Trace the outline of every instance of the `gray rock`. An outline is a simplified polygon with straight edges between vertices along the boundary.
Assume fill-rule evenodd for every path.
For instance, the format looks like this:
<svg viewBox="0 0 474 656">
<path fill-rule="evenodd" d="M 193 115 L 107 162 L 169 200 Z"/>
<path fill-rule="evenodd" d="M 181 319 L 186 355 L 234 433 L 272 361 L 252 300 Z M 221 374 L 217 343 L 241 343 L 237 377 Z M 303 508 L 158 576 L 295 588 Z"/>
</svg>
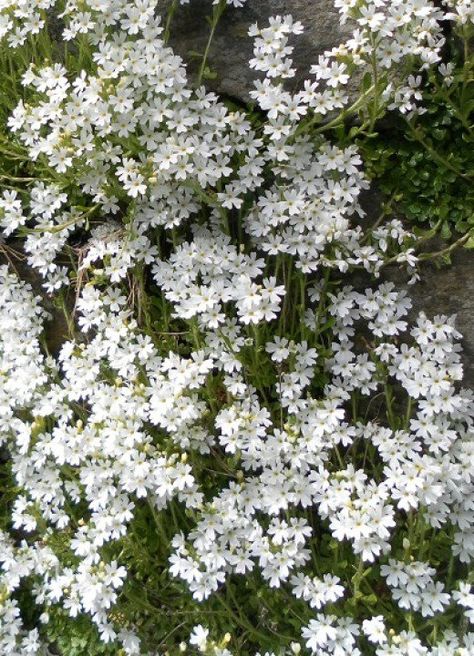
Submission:
<svg viewBox="0 0 474 656">
<path fill-rule="evenodd" d="M 439 314 L 456 315 L 456 327 L 462 334 L 464 377 L 464 386 L 474 389 L 474 250 L 459 248 L 451 253 L 451 264 L 442 264 L 441 258 L 426 261 L 420 265 L 420 280 L 412 285 L 408 284 L 409 277 L 400 266 L 390 266 L 382 271 L 382 280 L 394 282 L 397 288 L 404 288 L 414 303 L 408 319 L 413 320 L 420 311 L 424 311 L 429 318 Z M 383 195 L 373 188 L 362 194 L 361 203 L 366 214 L 360 225 L 367 230 L 380 214 Z M 424 244 L 422 252 L 438 252 L 449 246 L 438 237 Z M 358 289 L 374 286 L 374 281 L 367 275 L 356 275 L 351 282 Z"/>
<path fill-rule="evenodd" d="M 208 87 L 226 95 L 245 102 L 249 100 L 249 93 L 253 87 L 253 81 L 260 75 L 249 68 L 248 61 L 253 55 L 253 39 L 248 36 L 248 27 L 256 22 L 263 27 L 271 16 L 291 14 L 295 20 L 302 21 L 306 32 L 296 37 L 292 37 L 291 44 L 295 46 L 293 58 L 297 71 L 297 77 L 289 81 L 288 89 L 298 88 L 302 81 L 308 77 L 310 66 L 318 61 L 318 55 L 344 41 L 352 29 L 347 25 L 342 28 L 339 24 L 339 15 L 331 0 L 248 0 L 243 8 L 227 8 L 217 28 L 210 52 L 208 61 L 211 68 L 217 75 L 216 79 L 205 81 Z M 191 51 L 203 52 L 209 33 L 209 25 L 204 18 L 212 12 L 211 0 L 192 0 L 189 5 L 185 5 L 178 10 L 172 22 L 170 44 L 187 63 L 190 74 L 194 75 L 199 66 L 198 59 L 193 60 L 189 53 Z"/>
<path fill-rule="evenodd" d="M 63 343 L 70 338 L 68 327 L 63 310 L 55 302 L 57 295 L 48 295 L 42 286 L 43 280 L 38 271 L 27 264 L 21 240 L 9 240 L 8 248 L 0 247 L 0 265 L 8 265 L 11 272 L 16 274 L 20 279 L 31 285 L 34 295 L 41 297 L 41 307 L 49 314 L 49 318 L 44 323 L 44 343 L 48 352 L 54 356 L 58 354 Z M 74 302 L 74 290 L 65 302 L 72 313 Z"/>
<path fill-rule="evenodd" d="M 406 288 L 413 301 L 413 314 L 423 310 L 429 318 L 441 314 L 456 314 L 456 327 L 463 335 L 462 343 L 463 349 L 464 378 L 463 385 L 474 390 L 474 251 L 461 248 L 453 253 L 451 264 L 438 267 L 433 263 L 425 263 L 421 268 L 421 280 L 414 285 Z M 400 272 L 393 270 L 388 272 L 386 277 L 392 280 L 396 283 L 403 284 L 403 277 Z"/>
</svg>

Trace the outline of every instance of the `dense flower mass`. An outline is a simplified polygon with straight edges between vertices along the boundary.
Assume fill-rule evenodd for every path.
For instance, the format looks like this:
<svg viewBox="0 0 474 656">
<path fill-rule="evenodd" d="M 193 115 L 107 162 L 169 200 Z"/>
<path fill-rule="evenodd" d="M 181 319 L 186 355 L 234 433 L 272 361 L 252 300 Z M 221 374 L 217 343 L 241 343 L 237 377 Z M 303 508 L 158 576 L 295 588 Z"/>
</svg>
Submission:
<svg viewBox="0 0 474 656">
<path fill-rule="evenodd" d="M 338 148 L 321 136 L 314 140 L 302 126 L 348 105 L 349 64 L 337 62 L 350 56 L 360 75 L 379 58 L 380 75 L 377 80 L 379 101 L 369 105 L 372 123 L 385 104 L 404 112 L 417 110 L 419 78 L 408 77 L 408 86 L 399 81 L 398 69 L 403 59 L 416 53 L 424 64 L 438 62 L 444 40 L 441 27 L 442 12 L 427 2 L 422 11 L 411 2 L 401 3 L 395 12 L 392 3 L 382 4 L 369 22 L 363 6 L 353 14 L 360 27 L 357 38 L 322 56 L 311 71 L 316 80 L 306 79 L 302 90 L 292 94 L 284 89 L 283 80 L 295 76 L 288 37 L 302 33 L 303 27 L 289 16 L 273 18 L 267 28 L 252 27 L 250 33 L 255 39 L 255 55 L 249 66 L 266 74 L 251 94 L 268 117 L 261 136 L 242 112 L 230 112 L 215 94 L 189 89 L 183 63 L 164 42 L 164 30 L 154 12 L 155 2 L 142 3 L 132 21 L 130 4 L 116 2 L 109 21 L 94 23 L 92 12 L 81 33 L 91 32 L 93 71 L 82 71 L 72 80 L 63 64 L 28 68 L 21 81 L 32 92 L 32 103 L 19 102 L 8 122 L 34 161 L 45 159 L 50 167 L 70 179 L 74 170 L 74 183 L 83 198 L 77 205 L 64 205 L 67 197 L 54 182 L 39 181 L 32 189 L 26 207 L 9 191 L 4 201 L 4 227 L 7 234 L 26 222 L 26 215 L 37 222 L 40 228 L 27 236 L 28 262 L 46 276 L 50 290 L 65 284 L 64 271 L 55 261 L 71 233 L 94 216 L 118 215 L 124 202 L 134 201 L 134 214 L 127 219 L 127 232 L 111 252 L 110 272 L 118 281 L 137 260 L 151 261 L 155 253 L 148 231 L 155 226 L 176 227 L 197 214 L 204 203 L 215 210 L 216 219 L 230 210 L 246 210 L 241 222 L 254 247 L 271 255 L 286 253 L 296 257 L 296 265 L 309 273 L 322 264 L 345 270 L 349 264 L 362 264 L 372 272 L 381 265 L 375 244 L 360 245 L 361 230 L 350 226 L 349 218 L 355 211 L 362 215 L 357 196 L 368 185 L 360 169 L 361 160 L 353 146 Z M 390 58 L 384 53 L 387 35 L 399 46 Z M 65 14 L 69 18 L 68 39 L 76 16 L 73 5 Z M 364 94 L 369 100 L 375 92 L 373 84 Z M 86 213 L 78 208 L 92 202 Z M 343 5 L 344 18 L 351 8 Z"/>
<path fill-rule="evenodd" d="M 75 45 L 60 61 L 27 61 L 19 74 L 22 90 L 7 118 L 9 147 L 0 151 L 19 165 L 0 194 L 1 245 L 10 262 L 0 267 L 0 469 L 6 492 L 0 506 L 0 652 L 6 656 L 65 654 L 152 656 L 183 653 L 217 656 L 278 656 L 303 653 L 328 656 L 469 656 L 474 653 L 474 579 L 474 396 L 462 386 L 463 368 L 455 317 L 414 314 L 408 293 L 381 279 L 386 264 L 401 264 L 416 281 L 420 256 L 416 235 L 399 219 L 383 215 L 370 227 L 360 198 L 369 185 L 358 150 L 345 133 L 371 131 L 388 109 L 411 119 L 424 112 L 421 79 L 434 66 L 450 88 L 454 64 L 445 61 L 445 23 L 467 33 L 474 17 L 470 2 L 415 0 L 335 0 L 342 21 L 355 27 L 345 44 L 321 54 L 305 79 L 296 84 L 292 44 L 305 28 L 288 14 L 249 28 L 255 47 L 249 66 L 255 73 L 253 112 L 238 109 L 201 85 L 209 48 L 202 54 L 198 84 L 188 77 L 185 64 L 167 44 L 179 1 L 125 0 L 1 2 L 0 39 L 8 49 L 45 48 L 50 14 L 60 15 L 63 42 Z M 18 275 L 10 248 L 20 240 L 27 266 L 37 271 L 56 317 L 59 307 L 66 324 L 60 345 L 50 346 L 45 329 L 52 318 L 42 307 L 42 298 Z M 247 0 L 209 1 L 211 36 L 226 7 L 241 8 Z M 362 80 L 361 94 L 354 93 L 354 79 Z M 359 126 L 345 125 L 355 115 Z"/>
</svg>

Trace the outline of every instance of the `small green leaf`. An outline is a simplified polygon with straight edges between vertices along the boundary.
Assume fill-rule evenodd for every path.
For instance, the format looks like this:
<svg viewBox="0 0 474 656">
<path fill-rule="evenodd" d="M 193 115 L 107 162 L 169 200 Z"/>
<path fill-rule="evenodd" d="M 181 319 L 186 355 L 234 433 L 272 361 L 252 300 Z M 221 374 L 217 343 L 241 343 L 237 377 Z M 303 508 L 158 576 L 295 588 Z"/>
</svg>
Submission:
<svg viewBox="0 0 474 656">
<path fill-rule="evenodd" d="M 435 139 L 439 140 L 443 140 L 446 136 L 446 131 L 438 128 L 436 128 L 432 130 L 431 133 Z"/>
<path fill-rule="evenodd" d="M 372 84 L 372 76 L 370 72 L 368 72 L 363 76 L 362 85 L 362 90 L 365 91 L 369 89 Z"/>
<path fill-rule="evenodd" d="M 203 72 L 203 78 L 211 80 L 216 79 L 217 75 L 217 73 L 213 71 L 208 67 L 206 66 Z"/>
<path fill-rule="evenodd" d="M 441 230 L 441 234 L 442 238 L 447 239 L 451 238 L 452 232 L 448 224 L 449 223 L 444 222 L 442 225 Z"/>
</svg>

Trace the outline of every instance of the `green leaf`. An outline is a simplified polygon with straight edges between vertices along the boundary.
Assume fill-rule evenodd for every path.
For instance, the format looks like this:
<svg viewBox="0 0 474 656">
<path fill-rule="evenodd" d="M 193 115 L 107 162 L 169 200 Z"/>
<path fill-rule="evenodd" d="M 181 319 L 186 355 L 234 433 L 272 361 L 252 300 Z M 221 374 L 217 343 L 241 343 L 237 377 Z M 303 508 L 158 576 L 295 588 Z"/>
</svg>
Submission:
<svg viewBox="0 0 474 656">
<path fill-rule="evenodd" d="M 465 244 L 465 248 L 470 249 L 474 249 L 474 235 L 472 235 L 467 241 Z"/>
<path fill-rule="evenodd" d="M 431 133 L 435 139 L 439 140 L 443 140 L 446 136 L 446 131 L 438 128 L 436 128 L 432 130 Z"/>
<path fill-rule="evenodd" d="M 441 234 L 442 238 L 447 239 L 451 238 L 452 232 L 447 222 L 444 222 L 442 225 L 441 230 Z"/>
<path fill-rule="evenodd" d="M 217 75 L 217 73 L 213 71 L 208 67 L 206 66 L 203 72 L 203 78 L 206 79 L 211 80 L 216 79 Z"/>
<path fill-rule="evenodd" d="M 442 256 L 442 261 L 447 265 L 451 265 L 452 261 L 451 256 L 449 253 Z"/>
<path fill-rule="evenodd" d="M 372 84 L 372 75 L 369 71 L 363 76 L 362 83 L 362 89 L 364 92 L 368 90 Z"/>
</svg>

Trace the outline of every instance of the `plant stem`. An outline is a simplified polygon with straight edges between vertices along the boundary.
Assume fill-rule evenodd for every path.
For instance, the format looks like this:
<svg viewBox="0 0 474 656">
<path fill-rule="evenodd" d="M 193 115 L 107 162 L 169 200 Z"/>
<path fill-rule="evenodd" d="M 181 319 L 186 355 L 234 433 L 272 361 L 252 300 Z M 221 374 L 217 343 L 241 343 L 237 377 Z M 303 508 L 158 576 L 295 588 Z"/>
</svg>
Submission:
<svg viewBox="0 0 474 656">
<path fill-rule="evenodd" d="M 213 14 L 211 20 L 211 29 L 201 63 L 197 83 L 199 87 L 202 83 L 205 72 L 210 49 L 217 25 L 226 7 L 225 0 L 219 0 L 218 5 L 214 7 Z"/>
<path fill-rule="evenodd" d="M 343 124 L 344 120 L 349 116 L 359 110 L 363 105 L 366 99 L 373 93 L 376 88 L 376 84 L 373 84 L 349 107 L 341 112 L 337 117 L 313 131 L 313 134 L 319 134 L 331 129 L 338 127 Z M 307 124 L 301 123 L 295 132 L 295 137 L 307 131 L 316 123 L 321 119 L 316 114 Z"/>
<path fill-rule="evenodd" d="M 168 10 L 166 22 L 165 26 L 163 39 L 165 44 L 167 44 L 170 36 L 170 28 L 172 20 L 177 8 L 178 4 L 178 0 L 173 0 Z"/>
<path fill-rule="evenodd" d="M 454 251 L 457 248 L 461 246 L 469 240 L 474 234 L 474 230 L 472 229 L 469 231 L 460 238 L 454 242 L 449 246 L 441 250 L 428 253 L 421 254 L 418 258 L 420 260 L 428 260 L 433 258 L 440 257 L 447 255 Z"/>
<path fill-rule="evenodd" d="M 392 402 L 393 398 L 392 391 L 389 385 L 387 383 L 384 388 L 384 392 L 386 401 L 386 405 L 387 417 L 389 424 L 392 429 L 395 429 L 394 422 L 394 418 L 392 406 Z"/>
<path fill-rule="evenodd" d="M 246 630 L 252 635 L 267 643 L 269 642 L 269 638 L 265 634 L 261 633 L 248 622 L 241 614 L 237 615 L 234 611 L 224 599 L 222 595 L 217 594 L 215 596 L 221 604 L 226 610 L 233 618 L 236 623 Z M 229 588 L 229 585 L 226 587 Z"/>
</svg>

